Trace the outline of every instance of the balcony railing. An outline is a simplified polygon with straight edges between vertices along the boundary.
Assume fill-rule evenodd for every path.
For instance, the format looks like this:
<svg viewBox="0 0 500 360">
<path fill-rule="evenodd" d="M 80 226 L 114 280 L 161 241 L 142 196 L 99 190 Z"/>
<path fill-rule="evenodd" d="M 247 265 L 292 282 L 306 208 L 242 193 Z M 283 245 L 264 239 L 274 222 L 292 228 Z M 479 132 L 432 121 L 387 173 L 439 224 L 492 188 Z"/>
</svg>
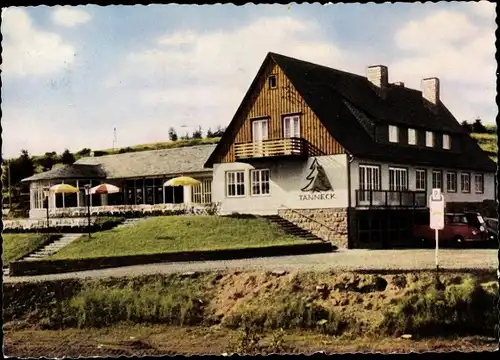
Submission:
<svg viewBox="0 0 500 360">
<path fill-rule="evenodd" d="M 401 191 L 379 190 L 356 190 L 356 207 L 394 207 L 417 208 L 427 207 L 427 196 L 425 191 Z"/>
<path fill-rule="evenodd" d="M 243 159 L 268 157 L 283 156 L 302 156 L 306 154 L 306 147 L 304 139 L 300 138 L 284 138 L 286 139 L 263 140 L 264 141 L 255 142 L 241 143 L 235 144 L 235 157 L 240 160 Z"/>
</svg>

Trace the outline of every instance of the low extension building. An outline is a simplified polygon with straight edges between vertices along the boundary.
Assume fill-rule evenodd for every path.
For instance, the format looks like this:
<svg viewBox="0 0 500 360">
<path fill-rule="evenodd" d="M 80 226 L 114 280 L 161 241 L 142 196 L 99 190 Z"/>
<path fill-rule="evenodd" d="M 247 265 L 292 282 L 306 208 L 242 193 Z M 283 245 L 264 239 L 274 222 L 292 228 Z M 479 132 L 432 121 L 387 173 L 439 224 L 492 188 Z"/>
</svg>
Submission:
<svg viewBox="0 0 500 360">
<path fill-rule="evenodd" d="M 179 209 L 188 205 L 211 204 L 212 170 L 204 168 L 204 164 L 215 147 L 214 145 L 198 145 L 200 146 L 185 147 L 82 158 L 72 164 L 53 169 L 22 180 L 30 183 L 30 218 L 44 218 L 46 213 L 44 202 L 50 186 L 63 183 L 72 185 L 82 190 L 77 194 L 49 194 L 49 215 L 54 216 L 71 216 L 77 214 L 85 214 L 87 202 L 83 189 L 87 184 L 93 187 L 102 183 L 107 183 L 118 186 L 121 192 L 107 195 L 91 195 L 90 200 L 91 211 L 95 213 L 126 209 L 133 210 Z M 163 187 L 165 181 L 178 176 L 190 176 L 200 181 L 200 185 L 192 187 Z"/>
</svg>

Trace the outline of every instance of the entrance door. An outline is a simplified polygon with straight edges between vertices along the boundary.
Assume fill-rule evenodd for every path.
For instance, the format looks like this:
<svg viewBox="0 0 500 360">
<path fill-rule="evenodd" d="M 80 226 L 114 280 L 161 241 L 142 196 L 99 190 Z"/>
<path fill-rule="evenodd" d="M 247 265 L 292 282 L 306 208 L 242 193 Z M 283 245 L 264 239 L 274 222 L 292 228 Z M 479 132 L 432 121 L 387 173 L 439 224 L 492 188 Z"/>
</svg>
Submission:
<svg viewBox="0 0 500 360">
<path fill-rule="evenodd" d="M 266 155 L 266 149 L 264 144 L 264 140 L 268 139 L 268 119 L 262 119 L 260 120 L 254 120 L 252 123 L 252 138 L 254 149 L 254 156 L 262 156 Z"/>
<path fill-rule="evenodd" d="M 285 139 L 290 138 L 300 138 L 300 118 L 297 114 L 293 116 L 287 116 L 283 118 L 283 134 Z M 291 148 L 291 153 L 299 153 L 300 151 L 299 149 L 295 149 L 292 145 Z"/>
</svg>

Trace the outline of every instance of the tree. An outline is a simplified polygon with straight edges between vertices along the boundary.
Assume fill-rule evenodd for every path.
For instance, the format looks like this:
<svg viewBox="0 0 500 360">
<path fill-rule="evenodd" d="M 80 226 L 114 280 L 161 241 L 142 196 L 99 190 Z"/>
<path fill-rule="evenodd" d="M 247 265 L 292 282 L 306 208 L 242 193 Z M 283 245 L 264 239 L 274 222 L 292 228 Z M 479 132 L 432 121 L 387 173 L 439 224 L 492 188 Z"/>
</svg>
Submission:
<svg viewBox="0 0 500 360">
<path fill-rule="evenodd" d="M 184 136 L 181 136 L 181 140 L 189 140 L 190 138 L 190 137 L 189 133 L 186 132 Z"/>
<path fill-rule="evenodd" d="M 178 136 L 174 128 L 172 127 L 171 126 L 168 132 L 170 142 L 171 141 L 176 141 L 178 140 Z"/>
<path fill-rule="evenodd" d="M 73 154 L 67 149 L 65 149 L 61 156 L 61 162 L 65 165 L 69 165 L 74 163 L 75 162 L 75 158 Z"/>
<path fill-rule="evenodd" d="M 218 126 L 216 130 L 213 134 L 213 137 L 222 137 L 222 136 L 224 133 L 226 129 L 221 127 L 222 126 Z"/>
<path fill-rule="evenodd" d="M 480 118 L 476 118 L 473 124 L 472 125 L 472 132 L 477 133 L 487 133 L 487 131 L 486 127 L 482 124 L 482 120 Z"/>
<path fill-rule="evenodd" d="M 192 135 L 192 139 L 201 139 L 202 137 L 202 129 L 200 125 L 197 130 L 194 131 Z"/>
<path fill-rule="evenodd" d="M 51 169 L 56 162 L 56 157 L 55 159 L 56 153 L 54 152 L 46 152 L 44 156 L 40 157 L 37 162 L 41 166 L 43 171 L 47 171 Z"/>
<path fill-rule="evenodd" d="M 213 137 L 213 133 L 211 129 L 212 128 L 208 128 L 206 135 L 206 138 L 213 138 L 214 136 Z"/>
<path fill-rule="evenodd" d="M 91 151 L 91 149 L 87 148 L 83 148 L 83 149 L 77 152 L 76 155 L 82 157 L 86 157 L 90 155 Z"/>
<path fill-rule="evenodd" d="M 310 167 L 311 172 L 309 174 L 306 178 L 309 182 L 301 191 L 310 191 L 315 192 L 332 190 L 332 187 L 330 183 L 322 166 L 318 162 L 316 157 Z"/>
<path fill-rule="evenodd" d="M 21 150 L 21 154 L 18 158 L 11 160 L 9 165 L 11 178 L 11 185 L 16 185 L 23 179 L 29 177 L 33 175 L 35 171 L 35 164 L 33 160 L 29 154 L 28 151 L 23 149 Z"/>
</svg>

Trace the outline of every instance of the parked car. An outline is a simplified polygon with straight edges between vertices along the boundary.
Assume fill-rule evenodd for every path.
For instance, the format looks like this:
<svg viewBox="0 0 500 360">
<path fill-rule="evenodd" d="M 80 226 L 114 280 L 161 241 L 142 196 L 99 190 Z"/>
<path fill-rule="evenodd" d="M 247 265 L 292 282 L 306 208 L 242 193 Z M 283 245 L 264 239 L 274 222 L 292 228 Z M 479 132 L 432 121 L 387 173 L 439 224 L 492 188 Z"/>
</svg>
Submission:
<svg viewBox="0 0 500 360">
<path fill-rule="evenodd" d="M 445 213 L 445 224 L 443 229 L 438 231 L 438 240 L 440 245 L 461 245 L 467 242 L 479 242 L 487 240 L 486 228 L 484 224 L 484 220 L 478 213 Z M 413 235 L 415 239 L 425 243 L 435 243 L 435 230 L 430 228 L 427 215 L 427 223 L 422 223 L 414 225 L 413 230 Z"/>
<path fill-rule="evenodd" d="M 491 240 L 496 241 L 498 234 L 498 219 L 494 218 L 485 218 L 484 217 L 486 230 L 488 234 L 488 239 Z"/>
</svg>

